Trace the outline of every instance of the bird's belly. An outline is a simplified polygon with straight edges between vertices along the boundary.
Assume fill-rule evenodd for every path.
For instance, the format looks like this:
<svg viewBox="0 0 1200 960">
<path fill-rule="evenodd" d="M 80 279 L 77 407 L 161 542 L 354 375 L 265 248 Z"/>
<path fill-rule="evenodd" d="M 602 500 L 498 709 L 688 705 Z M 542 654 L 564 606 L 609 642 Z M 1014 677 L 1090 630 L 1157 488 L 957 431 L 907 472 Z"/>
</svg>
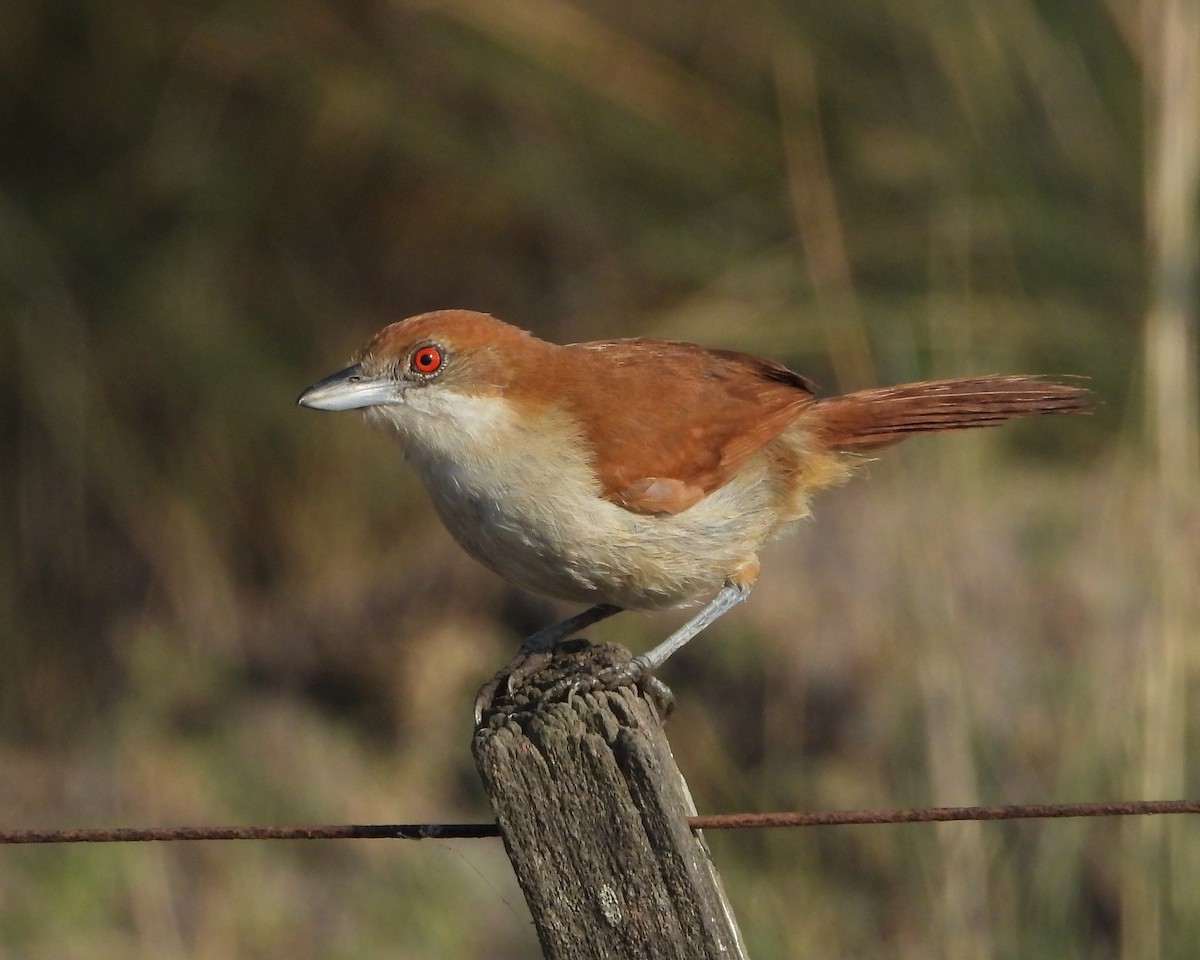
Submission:
<svg viewBox="0 0 1200 960">
<path fill-rule="evenodd" d="M 637 515 L 603 498 L 585 482 L 514 475 L 501 482 L 480 483 L 478 479 L 451 468 L 423 472 L 432 500 L 445 526 L 465 550 L 505 579 L 531 591 L 583 603 L 608 603 L 635 610 L 690 603 L 717 588 L 743 564 L 774 531 L 774 516 L 766 483 L 752 477 L 737 478 L 682 513 L 667 515 Z"/>
</svg>

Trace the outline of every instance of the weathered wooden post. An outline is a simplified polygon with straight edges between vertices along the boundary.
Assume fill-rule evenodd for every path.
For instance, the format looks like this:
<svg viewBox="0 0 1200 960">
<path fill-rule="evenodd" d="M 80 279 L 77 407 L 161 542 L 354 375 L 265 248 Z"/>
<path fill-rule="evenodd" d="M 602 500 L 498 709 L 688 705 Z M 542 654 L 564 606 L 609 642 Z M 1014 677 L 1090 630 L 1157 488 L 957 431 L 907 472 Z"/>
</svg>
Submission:
<svg viewBox="0 0 1200 960">
<path fill-rule="evenodd" d="M 561 678 L 598 670 L 630 657 L 624 648 L 576 642 L 563 645 L 509 695 L 502 684 L 477 728 L 473 746 L 476 762 L 496 815 L 508 854 L 528 903 L 547 960 L 583 960 L 619 958 L 718 958 L 740 960 L 746 956 L 737 927 L 703 837 L 689 828 L 686 818 L 695 812 L 687 787 L 674 761 L 654 705 L 633 688 L 578 695 L 569 702 L 542 702 L 541 693 Z"/>
</svg>

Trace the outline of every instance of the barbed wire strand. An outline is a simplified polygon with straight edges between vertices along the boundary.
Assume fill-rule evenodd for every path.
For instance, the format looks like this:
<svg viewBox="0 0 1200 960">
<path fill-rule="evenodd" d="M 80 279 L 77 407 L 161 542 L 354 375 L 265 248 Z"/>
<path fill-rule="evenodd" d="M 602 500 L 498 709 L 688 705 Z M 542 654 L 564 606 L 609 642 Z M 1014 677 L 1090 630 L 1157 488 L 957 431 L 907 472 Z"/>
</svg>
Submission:
<svg viewBox="0 0 1200 960">
<path fill-rule="evenodd" d="M 1161 800 L 1117 802 L 948 807 L 866 810 L 720 814 L 689 817 L 688 822 L 693 829 L 749 829 L 938 822 L 1129 816 L 1200 813 L 1200 800 Z M 499 827 L 494 823 L 360 825 L 172 827 L 24 830 L 0 830 L 0 844 L 35 844 L 221 840 L 419 839 L 471 839 L 500 836 Z"/>
</svg>

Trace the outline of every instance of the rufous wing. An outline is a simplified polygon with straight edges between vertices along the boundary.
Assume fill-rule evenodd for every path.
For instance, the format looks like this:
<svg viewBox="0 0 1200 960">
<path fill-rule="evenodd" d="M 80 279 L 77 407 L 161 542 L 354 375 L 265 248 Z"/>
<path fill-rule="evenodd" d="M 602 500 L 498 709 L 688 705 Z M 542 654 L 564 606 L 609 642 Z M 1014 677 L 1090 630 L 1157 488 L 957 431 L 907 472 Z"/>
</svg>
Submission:
<svg viewBox="0 0 1200 960">
<path fill-rule="evenodd" d="M 673 341 L 632 339 L 571 345 L 563 348 L 562 360 L 576 371 L 570 382 L 584 386 L 566 400 L 581 423 L 595 455 L 595 467 L 604 496 L 628 510 L 640 513 L 679 513 L 727 482 L 746 460 L 776 437 L 814 399 L 811 383 L 775 361 Z"/>
</svg>

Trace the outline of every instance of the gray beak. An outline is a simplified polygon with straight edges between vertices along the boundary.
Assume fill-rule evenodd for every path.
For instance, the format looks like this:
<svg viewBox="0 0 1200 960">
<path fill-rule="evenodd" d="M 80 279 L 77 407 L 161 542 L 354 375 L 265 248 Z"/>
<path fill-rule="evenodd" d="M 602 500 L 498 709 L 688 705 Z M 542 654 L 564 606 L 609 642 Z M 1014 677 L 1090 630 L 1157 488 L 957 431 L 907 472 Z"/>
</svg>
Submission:
<svg viewBox="0 0 1200 960">
<path fill-rule="evenodd" d="M 395 402 L 403 386 L 393 380 L 364 376 L 360 364 L 354 364 L 324 378 L 305 389 L 296 400 L 299 405 L 321 410 L 340 411 L 355 409 Z"/>
</svg>

